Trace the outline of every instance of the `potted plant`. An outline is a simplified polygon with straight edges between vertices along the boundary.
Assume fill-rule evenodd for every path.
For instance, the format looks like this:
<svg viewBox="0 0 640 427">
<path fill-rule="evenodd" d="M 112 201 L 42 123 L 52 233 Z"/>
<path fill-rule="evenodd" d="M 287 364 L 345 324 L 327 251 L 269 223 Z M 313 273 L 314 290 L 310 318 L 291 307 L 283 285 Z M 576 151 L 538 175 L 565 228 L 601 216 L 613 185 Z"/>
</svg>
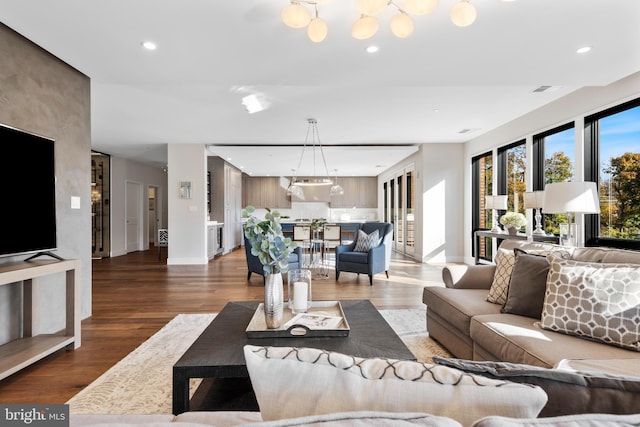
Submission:
<svg viewBox="0 0 640 427">
<path fill-rule="evenodd" d="M 526 217 L 522 213 L 516 212 L 508 212 L 500 218 L 500 222 L 505 228 L 509 234 L 515 235 L 520 228 L 526 225 Z"/>
<path fill-rule="evenodd" d="M 256 209 L 252 206 L 247 206 L 242 212 L 242 216 L 246 221 L 243 226 L 245 235 L 251 244 L 251 253 L 259 258 L 265 273 L 265 293 L 264 302 L 265 320 L 268 328 L 273 329 L 281 326 L 283 310 L 283 285 L 282 274 L 288 271 L 288 258 L 297 245 L 289 237 L 284 237 L 280 221 L 281 216 L 279 212 L 266 209 L 265 220 L 260 220 L 253 215 Z"/>
</svg>

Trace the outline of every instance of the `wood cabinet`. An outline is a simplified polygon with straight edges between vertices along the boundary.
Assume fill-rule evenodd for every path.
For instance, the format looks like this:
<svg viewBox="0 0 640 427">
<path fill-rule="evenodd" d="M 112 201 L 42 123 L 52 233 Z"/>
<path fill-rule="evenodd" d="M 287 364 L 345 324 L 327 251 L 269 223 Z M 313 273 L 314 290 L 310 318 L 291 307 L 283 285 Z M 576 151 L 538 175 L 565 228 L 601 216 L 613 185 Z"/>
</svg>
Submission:
<svg viewBox="0 0 640 427">
<path fill-rule="evenodd" d="M 80 347 L 81 341 L 80 264 L 80 260 L 66 260 L 62 261 L 36 261 L 16 263 L 0 266 L 0 286 L 22 281 L 23 291 L 22 325 L 23 337 L 9 342 L 0 346 L 0 380 L 62 348 L 70 350 Z M 59 273 L 66 273 L 66 325 L 64 330 L 58 333 L 34 335 L 33 327 L 37 324 L 37 313 L 34 307 L 33 285 L 35 280 L 40 277 Z"/>
<path fill-rule="evenodd" d="M 243 176 L 243 198 L 244 206 L 251 205 L 257 208 L 291 208 L 291 198 L 286 194 L 287 186 L 284 179 L 279 177 L 255 177 Z"/>
<path fill-rule="evenodd" d="M 344 188 L 344 194 L 340 196 L 332 196 L 330 204 L 331 208 L 377 208 L 377 177 L 346 177 L 338 179 L 338 183 Z"/>
</svg>

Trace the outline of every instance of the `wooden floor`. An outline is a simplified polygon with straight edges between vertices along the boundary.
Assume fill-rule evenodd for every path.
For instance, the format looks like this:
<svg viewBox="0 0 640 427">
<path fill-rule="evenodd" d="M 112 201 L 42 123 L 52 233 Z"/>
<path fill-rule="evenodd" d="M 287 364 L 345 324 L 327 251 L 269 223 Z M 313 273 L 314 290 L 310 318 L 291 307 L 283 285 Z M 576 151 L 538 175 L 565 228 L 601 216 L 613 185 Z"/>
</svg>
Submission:
<svg viewBox="0 0 640 427">
<path fill-rule="evenodd" d="M 246 280 L 247 272 L 244 249 L 211 260 L 207 266 L 166 266 L 164 248 L 163 259 L 159 260 L 157 251 L 153 249 L 124 256 L 92 261 L 92 316 L 82 321 L 82 346 L 74 351 L 59 351 L 0 382 L 0 403 L 30 403 L 49 404 L 64 403 L 152 335 L 177 314 L 219 312 L 228 301 L 252 300 L 259 301 L 263 298 L 263 277 L 254 274 L 250 281 Z M 370 286 L 366 275 L 343 273 L 337 283 L 332 269 L 330 278 L 313 280 L 313 298 L 320 300 L 353 299 L 370 299 L 378 309 L 390 309 L 422 307 L 422 286 L 441 283 L 439 267 L 422 264 L 394 254 L 388 280 L 383 273 L 374 276 L 374 285 Z"/>
</svg>

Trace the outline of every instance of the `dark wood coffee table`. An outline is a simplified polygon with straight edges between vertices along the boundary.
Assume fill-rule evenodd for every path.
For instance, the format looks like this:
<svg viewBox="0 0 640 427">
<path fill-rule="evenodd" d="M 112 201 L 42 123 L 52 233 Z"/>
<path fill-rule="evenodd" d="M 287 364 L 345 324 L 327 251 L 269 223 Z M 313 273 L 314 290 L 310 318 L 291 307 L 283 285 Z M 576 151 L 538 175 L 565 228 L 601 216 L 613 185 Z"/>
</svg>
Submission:
<svg viewBox="0 0 640 427">
<path fill-rule="evenodd" d="M 350 327 L 349 337 L 248 338 L 245 330 L 260 302 L 229 302 L 173 367 L 173 411 L 175 415 L 191 410 L 203 409 L 224 410 L 258 410 L 251 388 L 243 351 L 244 345 L 309 347 L 333 351 L 364 358 L 379 357 L 407 360 L 417 360 L 369 300 L 342 300 L 341 304 Z M 201 378 L 206 379 L 193 397 L 196 403 L 208 402 L 205 408 L 190 408 L 189 384 L 190 378 Z M 216 404 L 215 400 L 228 399 L 229 394 L 244 394 L 240 401 L 248 403 L 230 405 Z M 212 397 L 197 396 L 201 388 Z M 225 391 L 213 390 L 218 387 L 226 387 Z"/>
</svg>

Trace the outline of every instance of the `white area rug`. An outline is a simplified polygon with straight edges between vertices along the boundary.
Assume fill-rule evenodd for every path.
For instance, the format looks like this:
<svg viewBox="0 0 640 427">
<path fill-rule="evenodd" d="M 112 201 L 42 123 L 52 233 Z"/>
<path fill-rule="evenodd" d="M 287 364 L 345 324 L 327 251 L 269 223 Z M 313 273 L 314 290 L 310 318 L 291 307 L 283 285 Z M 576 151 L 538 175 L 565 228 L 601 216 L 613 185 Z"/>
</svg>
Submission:
<svg viewBox="0 0 640 427">
<path fill-rule="evenodd" d="M 212 320 L 215 314 L 179 314 L 159 331 L 88 386 L 67 402 L 70 406 L 70 412 L 78 414 L 169 414 L 172 410 L 172 368 L 175 363 Z M 412 309 L 410 310 L 380 310 L 383 316 L 414 354 L 419 361 L 430 362 L 431 355 L 450 357 L 449 353 L 428 337 L 425 325 L 425 309 Z M 194 380 L 191 385 L 191 391 L 195 389 L 200 380 Z"/>
</svg>

